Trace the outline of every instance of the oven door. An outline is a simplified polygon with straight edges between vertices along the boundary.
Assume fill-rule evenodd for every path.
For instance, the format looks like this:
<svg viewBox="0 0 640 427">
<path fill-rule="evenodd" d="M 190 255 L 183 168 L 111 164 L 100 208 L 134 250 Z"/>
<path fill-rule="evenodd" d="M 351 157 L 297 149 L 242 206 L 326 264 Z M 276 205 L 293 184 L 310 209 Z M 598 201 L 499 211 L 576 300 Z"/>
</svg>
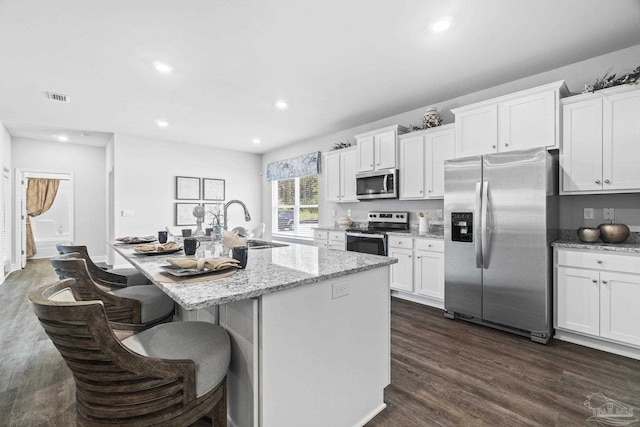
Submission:
<svg viewBox="0 0 640 427">
<path fill-rule="evenodd" d="M 354 232 L 347 231 L 346 233 L 346 246 L 348 251 L 352 251 L 387 256 L 387 239 L 385 234 L 374 234 Z"/>
</svg>

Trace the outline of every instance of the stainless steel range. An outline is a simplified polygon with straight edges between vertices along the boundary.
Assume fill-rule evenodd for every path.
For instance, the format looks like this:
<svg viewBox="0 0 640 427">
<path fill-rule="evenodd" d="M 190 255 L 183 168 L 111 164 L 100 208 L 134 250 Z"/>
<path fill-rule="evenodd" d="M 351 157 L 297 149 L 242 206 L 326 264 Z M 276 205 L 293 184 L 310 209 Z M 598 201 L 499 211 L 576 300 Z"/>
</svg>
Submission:
<svg viewBox="0 0 640 427">
<path fill-rule="evenodd" d="M 353 251 L 386 256 L 388 252 L 387 237 L 387 232 L 391 231 L 402 232 L 409 232 L 409 212 L 386 212 L 374 211 L 368 213 L 368 222 L 366 228 L 351 228 L 346 230 L 346 246 L 348 251 Z"/>
</svg>

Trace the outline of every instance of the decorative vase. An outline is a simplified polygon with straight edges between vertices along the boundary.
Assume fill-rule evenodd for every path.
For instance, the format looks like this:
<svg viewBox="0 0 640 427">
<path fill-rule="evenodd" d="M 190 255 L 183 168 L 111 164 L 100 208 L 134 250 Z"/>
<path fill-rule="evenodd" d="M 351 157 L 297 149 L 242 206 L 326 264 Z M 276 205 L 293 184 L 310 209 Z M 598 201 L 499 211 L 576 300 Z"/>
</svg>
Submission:
<svg viewBox="0 0 640 427">
<path fill-rule="evenodd" d="M 439 126 L 442 124 L 442 120 L 437 110 L 437 108 L 433 107 L 429 107 L 425 112 L 423 118 L 423 127 L 425 129 Z"/>
</svg>

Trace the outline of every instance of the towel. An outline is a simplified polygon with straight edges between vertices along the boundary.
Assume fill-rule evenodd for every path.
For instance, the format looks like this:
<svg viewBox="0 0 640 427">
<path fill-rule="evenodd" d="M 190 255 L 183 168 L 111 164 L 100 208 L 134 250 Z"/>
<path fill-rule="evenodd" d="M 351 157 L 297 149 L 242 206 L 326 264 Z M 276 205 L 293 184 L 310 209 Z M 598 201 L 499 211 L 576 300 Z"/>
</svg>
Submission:
<svg viewBox="0 0 640 427">
<path fill-rule="evenodd" d="M 177 267 L 183 268 L 203 270 L 205 268 L 214 271 L 225 269 L 229 267 L 235 267 L 240 268 L 238 264 L 240 262 L 236 259 L 225 257 L 220 257 L 216 258 L 201 258 L 197 259 L 193 258 L 172 258 L 166 259 L 170 264 Z"/>
<path fill-rule="evenodd" d="M 172 241 L 170 241 L 163 244 L 148 244 L 138 245 L 134 247 L 134 251 L 140 253 L 160 251 L 165 251 L 175 249 L 179 249 L 180 245 Z"/>
</svg>

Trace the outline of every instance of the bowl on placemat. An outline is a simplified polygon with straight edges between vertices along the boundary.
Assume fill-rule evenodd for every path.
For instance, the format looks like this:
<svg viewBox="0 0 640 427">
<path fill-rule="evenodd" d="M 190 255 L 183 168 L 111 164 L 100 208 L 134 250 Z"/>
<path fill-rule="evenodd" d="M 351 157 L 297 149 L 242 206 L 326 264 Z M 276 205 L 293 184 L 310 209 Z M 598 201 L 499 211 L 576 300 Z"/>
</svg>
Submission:
<svg viewBox="0 0 640 427">
<path fill-rule="evenodd" d="M 600 231 L 600 237 L 604 242 L 609 243 L 622 243 L 628 239 L 630 232 L 630 230 L 627 225 L 623 224 L 616 224 L 612 222 L 610 223 L 604 223 L 599 225 L 598 228 Z"/>
<path fill-rule="evenodd" d="M 587 227 L 582 227 L 577 230 L 577 234 L 580 240 L 585 243 L 592 243 L 597 242 L 601 234 L 600 229 Z"/>
</svg>

